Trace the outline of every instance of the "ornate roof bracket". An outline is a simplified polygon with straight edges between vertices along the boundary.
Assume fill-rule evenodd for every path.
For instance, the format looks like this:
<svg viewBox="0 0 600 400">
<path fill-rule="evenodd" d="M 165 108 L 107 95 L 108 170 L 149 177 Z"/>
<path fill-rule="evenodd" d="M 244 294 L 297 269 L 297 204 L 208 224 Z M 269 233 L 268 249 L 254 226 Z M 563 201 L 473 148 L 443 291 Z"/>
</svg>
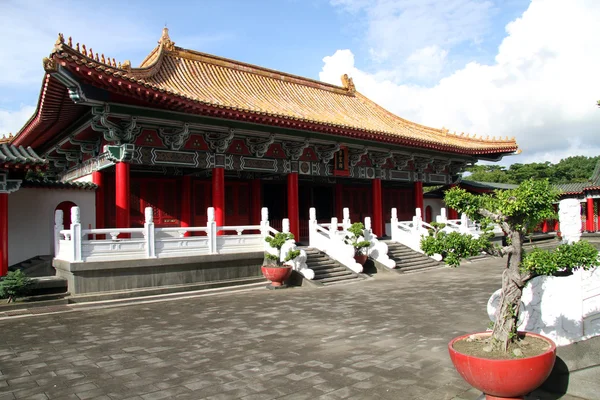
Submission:
<svg viewBox="0 0 600 400">
<path fill-rule="evenodd" d="M 469 163 L 466 161 L 451 161 L 449 167 L 449 171 L 450 175 L 455 175 L 463 171 L 465 168 Z"/>
<path fill-rule="evenodd" d="M 270 145 L 274 142 L 276 135 L 272 134 L 268 138 L 260 137 L 248 137 L 245 139 L 246 143 L 250 150 L 252 154 L 256 155 L 256 157 L 261 158 L 265 155 L 268 150 Z"/>
<path fill-rule="evenodd" d="M 388 151 L 389 152 L 380 152 L 372 151 L 368 154 L 373 164 L 377 167 L 381 167 L 386 164 L 387 160 L 392 157 L 392 153 Z"/>
<path fill-rule="evenodd" d="M 452 162 L 448 159 L 434 159 L 431 165 L 437 175 L 443 172 L 451 163 Z"/>
<path fill-rule="evenodd" d="M 101 104 L 98 102 L 87 98 L 87 97 L 81 85 L 72 75 L 68 70 L 61 66 L 52 58 L 43 59 L 44 69 L 67 88 L 71 100 L 76 104 L 80 104 L 84 103 L 89 104 Z"/>
<path fill-rule="evenodd" d="M 408 162 L 413 160 L 413 155 L 407 154 L 393 154 L 393 160 L 395 165 L 398 170 L 405 168 L 408 164 Z"/>
<path fill-rule="evenodd" d="M 79 151 L 75 150 L 70 150 L 56 149 L 56 153 L 63 155 L 64 155 L 67 162 L 74 162 L 78 163 L 79 162 L 81 158 L 81 154 Z"/>
<path fill-rule="evenodd" d="M 310 140 L 306 139 L 302 142 L 297 142 L 291 141 L 282 143 L 282 146 L 285 152 L 287 157 L 294 161 L 298 161 L 302 155 L 304 151 L 309 145 L 309 141 Z"/>
<path fill-rule="evenodd" d="M 22 181 L 23 180 L 9 179 L 8 178 L 8 174 L 6 173 L 0 173 L 0 193 L 7 194 L 9 194 L 15 192 L 20 188 Z"/>
<path fill-rule="evenodd" d="M 361 147 L 363 148 L 357 149 L 349 148 L 349 161 L 351 166 L 353 167 L 357 165 L 359 163 L 363 156 L 368 154 L 368 149 L 365 147 Z"/>
<path fill-rule="evenodd" d="M 229 129 L 228 133 L 214 132 L 208 132 L 204 134 L 204 139 L 208 144 L 211 150 L 215 151 L 217 153 L 224 153 L 228 148 L 233 138 L 235 133 L 235 129 Z"/>
<path fill-rule="evenodd" d="M 417 172 L 424 172 L 427 168 L 433 161 L 433 159 L 429 157 L 425 156 L 415 156 L 413 159 L 413 164 Z"/>
<path fill-rule="evenodd" d="M 333 159 L 335 153 L 340 150 L 340 143 L 336 143 L 331 145 L 315 146 L 315 150 L 318 156 L 322 162 L 326 164 Z"/>
<path fill-rule="evenodd" d="M 65 158 L 59 157 L 53 157 L 47 156 L 46 159 L 52 164 L 54 168 L 59 170 L 63 170 L 67 168 L 68 164 Z"/>
<path fill-rule="evenodd" d="M 185 123 L 182 128 L 182 129 L 177 131 L 167 132 L 165 128 L 160 128 L 158 132 L 159 135 L 166 145 L 172 150 L 178 151 L 183 146 L 190 135 L 189 127 L 189 123 Z"/>
<path fill-rule="evenodd" d="M 92 107 L 92 114 L 93 116 L 91 124 L 92 130 L 103 133 L 105 140 L 112 142 L 117 142 L 117 144 L 134 142 L 141 131 L 141 126 L 137 126 L 137 117 L 133 117 L 128 121 L 123 121 L 119 124 L 113 122 L 109 120 L 110 112 L 110 108 L 108 104 L 103 107 Z"/>
<path fill-rule="evenodd" d="M 100 152 L 100 146 L 101 142 L 100 140 L 94 141 L 85 141 L 77 140 L 73 138 L 69 138 L 69 143 L 80 147 L 80 151 L 85 154 L 90 154 L 96 157 Z"/>
</svg>

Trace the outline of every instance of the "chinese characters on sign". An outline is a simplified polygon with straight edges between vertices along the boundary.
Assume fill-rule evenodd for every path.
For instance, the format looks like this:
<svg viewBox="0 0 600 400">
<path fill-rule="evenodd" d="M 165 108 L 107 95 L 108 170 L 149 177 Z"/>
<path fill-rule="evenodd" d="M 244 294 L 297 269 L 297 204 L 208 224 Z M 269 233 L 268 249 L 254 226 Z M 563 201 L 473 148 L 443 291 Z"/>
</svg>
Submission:
<svg viewBox="0 0 600 400">
<path fill-rule="evenodd" d="M 334 176 L 349 176 L 349 169 L 348 148 L 345 146 L 341 146 L 339 151 L 336 152 L 334 158 Z"/>
</svg>

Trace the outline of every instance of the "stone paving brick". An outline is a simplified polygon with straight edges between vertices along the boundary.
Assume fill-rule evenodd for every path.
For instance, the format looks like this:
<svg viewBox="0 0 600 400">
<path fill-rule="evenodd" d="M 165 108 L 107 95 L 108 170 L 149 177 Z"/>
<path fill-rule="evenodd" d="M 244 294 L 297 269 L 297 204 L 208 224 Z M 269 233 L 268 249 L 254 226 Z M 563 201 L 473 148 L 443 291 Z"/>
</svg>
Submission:
<svg viewBox="0 0 600 400">
<path fill-rule="evenodd" d="M 318 289 L 302 288 L 278 291 L 260 290 L 151 303 L 34 315 L 0 320 L 3 339 L 0 343 L 0 399 L 24 398 L 121 400 L 186 399 L 233 399 L 256 400 L 338 399 L 475 400 L 481 394 L 467 385 L 454 370 L 447 355 L 447 342 L 453 337 L 466 332 L 484 330 L 488 323 L 485 308 L 487 300 L 500 281 L 501 262 L 488 261 L 466 265 L 456 270 L 443 269 L 402 276 L 378 276 L 373 280 Z"/>
</svg>

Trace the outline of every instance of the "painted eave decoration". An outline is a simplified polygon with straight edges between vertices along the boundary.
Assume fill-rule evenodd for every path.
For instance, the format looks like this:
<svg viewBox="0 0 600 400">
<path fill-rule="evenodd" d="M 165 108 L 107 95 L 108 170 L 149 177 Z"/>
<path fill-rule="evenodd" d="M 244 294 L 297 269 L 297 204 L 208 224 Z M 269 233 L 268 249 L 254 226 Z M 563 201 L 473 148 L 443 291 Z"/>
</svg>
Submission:
<svg viewBox="0 0 600 400">
<path fill-rule="evenodd" d="M 343 136 L 372 141 L 484 157 L 493 157 L 519 152 L 515 138 L 478 137 L 425 126 L 400 118 L 376 104 L 357 91 L 351 78 L 346 75 L 342 76 L 342 86 L 333 85 L 245 63 L 177 47 L 169 36 L 168 29 L 164 28 L 158 44 L 137 69 L 128 61 L 121 63 L 76 43 L 60 34 L 53 51 L 43 64 L 47 73 L 36 112 L 15 138 L 14 144 L 41 144 L 57 131 L 42 121 L 54 117 L 59 123 L 64 120 L 72 121 L 82 114 L 81 106 L 71 102 L 71 107 L 66 109 L 71 115 L 66 119 L 56 115 L 63 113 L 64 99 L 75 98 L 62 86 L 62 103 L 58 104 L 58 95 L 54 76 L 64 70 L 79 82 L 103 89 L 135 104 L 212 117 Z M 45 98 L 51 90 L 53 94 L 49 100 Z"/>
</svg>

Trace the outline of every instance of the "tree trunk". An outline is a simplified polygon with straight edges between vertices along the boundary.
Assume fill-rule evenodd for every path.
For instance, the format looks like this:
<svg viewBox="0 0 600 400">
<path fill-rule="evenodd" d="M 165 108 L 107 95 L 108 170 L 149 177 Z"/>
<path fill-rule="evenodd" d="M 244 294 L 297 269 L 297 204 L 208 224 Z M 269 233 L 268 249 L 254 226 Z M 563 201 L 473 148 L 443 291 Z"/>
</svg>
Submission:
<svg viewBox="0 0 600 400">
<path fill-rule="evenodd" d="M 519 268 L 522 256 L 522 248 L 523 238 L 520 232 L 510 232 L 510 237 L 513 250 L 508 255 L 507 265 L 502 275 L 502 290 L 500 302 L 500 306 L 497 311 L 496 318 L 492 335 L 492 345 L 506 351 L 509 343 L 515 336 L 517 327 L 519 310 L 521 303 L 522 290 L 525 284 L 521 276 Z"/>
</svg>

